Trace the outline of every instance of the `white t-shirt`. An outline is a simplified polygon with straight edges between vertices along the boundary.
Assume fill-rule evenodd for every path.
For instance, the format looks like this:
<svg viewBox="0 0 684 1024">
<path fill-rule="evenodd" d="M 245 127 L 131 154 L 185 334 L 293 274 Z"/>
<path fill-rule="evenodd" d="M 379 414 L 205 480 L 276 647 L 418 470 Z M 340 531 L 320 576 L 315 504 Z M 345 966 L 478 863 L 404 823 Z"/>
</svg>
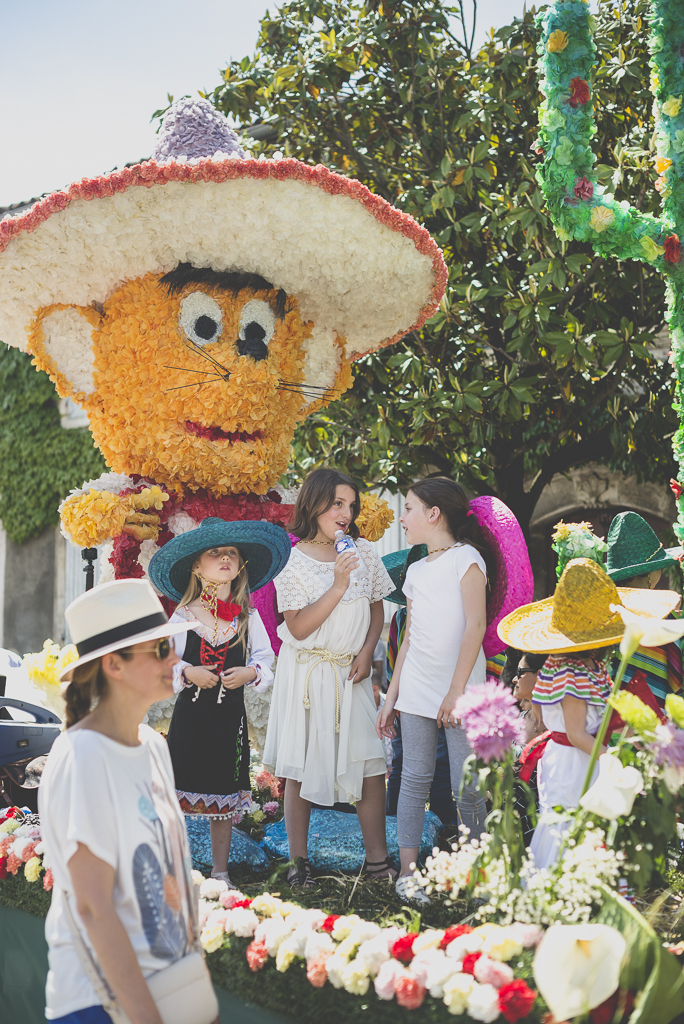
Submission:
<svg viewBox="0 0 684 1024">
<path fill-rule="evenodd" d="M 398 711 L 435 719 L 452 681 L 466 624 L 461 586 L 461 580 L 471 565 L 477 565 L 486 578 L 486 565 L 481 555 L 468 543 L 447 550 L 431 562 L 424 558 L 409 566 L 403 588 L 404 594 L 411 602 L 410 645 L 401 670 L 398 699 L 396 705 Z M 467 684 L 486 681 L 486 658 L 481 648 Z"/>
<path fill-rule="evenodd" d="M 174 792 L 173 770 L 165 740 L 146 725 L 139 726 L 140 747 L 128 747 L 90 729 L 68 730 L 57 738 L 48 757 L 39 792 L 42 835 L 54 880 L 52 902 L 46 921 L 46 937 L 49 948 L 49 969 L 46 993 L 46 1018 L 54 1019 L 101 1002 L 82 969 L 63 907 L 64 891 L 69 894 L 69 904 L 82 937 L 92 951 L 86 931 L 78 915 L 68 865 L 80 842 L 115 870 L 113 903 L 130 939 L 142 971 L 146 977 L 171 965 L 191 950 L 193 944 L 190 908 L 192 887 L 190 858 L 183 818 Z"/>
</svg>

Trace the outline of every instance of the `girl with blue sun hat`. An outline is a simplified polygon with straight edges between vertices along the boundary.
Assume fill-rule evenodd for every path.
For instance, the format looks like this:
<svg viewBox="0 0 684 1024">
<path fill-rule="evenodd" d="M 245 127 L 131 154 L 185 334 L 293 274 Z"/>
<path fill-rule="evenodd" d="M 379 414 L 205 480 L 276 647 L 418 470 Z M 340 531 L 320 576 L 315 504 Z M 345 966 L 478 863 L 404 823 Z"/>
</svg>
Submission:
<svg viewBox="0 0 684 1024">
<path fill-rule="evenodd" d="M 227 522 L 217 518 L 207 518 L 195 529 L 174 537 L 152 557 L 148 576 L 159 591 L 178 603 L 170 623 L 194 621 L 196 625 L 176 640 L 176 652 L 181 660 L 174 670 L 174 687 L 178 694 L 167 740 L 174 770 L 177 795 L 183 812 L 210 818 L 213 867 L 212 875 L 233 888 L 227 870 L 234 813 L 251 810 L 248 731 L 244 700 L 244 686 L 252 686 L 261 693 L 272 684 L 274 654 L 265 628 L 257 610 L 251 607 L 250 592 L 266 585 L 284 568 L 292 549 L 288 535 L 281 527 L 264 521 Z"/>
</svg>

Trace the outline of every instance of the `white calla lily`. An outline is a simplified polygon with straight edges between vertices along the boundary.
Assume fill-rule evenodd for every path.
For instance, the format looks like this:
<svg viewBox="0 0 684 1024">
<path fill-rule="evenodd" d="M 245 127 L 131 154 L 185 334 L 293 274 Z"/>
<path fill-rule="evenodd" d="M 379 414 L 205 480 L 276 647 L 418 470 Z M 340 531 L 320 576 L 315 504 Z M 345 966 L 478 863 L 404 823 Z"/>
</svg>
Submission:
<svg viewBox="0 0 684 1024">
<path fill-rule="evenodd" d="M 658 647 L 676 640 L 684 636 L 684 619 L 667 619 L 647 618 L 637 615 L 620 605 L 610 605 L 610 610 L 620 615 L 626 628 L 619 647 L 622 654 L 629 657 L 639 646 L 646 647 Z"/>
<path fill-rule="evenodd" d="M 571 925 L 556 924 L 547 930 L 538 946 L 533 962 L 533 975 L 538 988 L 556 1021 L 565 1021 L 597 1007 L 613 994 L 618 987 L 621 966 L 626 950 L 626 940 L 616 929 L 603 924 Z"/>
<path fill-rule="evenodd" d="M 608 752 L 598 757 L 599 775 L 595 782 L 580 799 L 580 804 L 583 809 L 609 820 L 613 820 L 630 814 L 636 797 L 643 787 L 644 782 L 642 774 L 635 767 L 623 766 L 617 754 Z"/>
</svg>

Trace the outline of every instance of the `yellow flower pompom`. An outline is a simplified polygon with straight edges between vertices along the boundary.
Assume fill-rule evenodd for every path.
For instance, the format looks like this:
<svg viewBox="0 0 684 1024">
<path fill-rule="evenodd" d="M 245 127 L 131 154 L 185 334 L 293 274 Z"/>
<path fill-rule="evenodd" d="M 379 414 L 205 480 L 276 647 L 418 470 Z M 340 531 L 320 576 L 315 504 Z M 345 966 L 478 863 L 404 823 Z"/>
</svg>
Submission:
<svg viewBox="0 0 684 1024">
<path fill-rule="evenodd" d="M 13 818 L 7 818 L 4 822 L 0 824 L 0 833 L 11 834 L 15 831 L 20 827 L 20 823 Z"/>
<path fill-rule="evenodd" d="M 661 175 L 665 173 L 672 165 L 672 160 L 661 156 L 658 156 L 655 161 L 655 168 L 658 174 Z"/>
<path fill-rule="evenodd" d="M 283 974 L 288 968 L 292 962 L 295 956 L 294 950 L 288 943 L 286 939 L 278 948 L 276 955 L 276 969 Z"/>
<path fill-rule="evenodd" d="M 223 943 L 224 929 L 222 924 L 213 924 L 204 928 L 200 936 L 200 942 L 204 950 L 209 953 L 219 949 Z"/>
<path fill-rule="evenodd" d="M 555 30 L 550 35 L 546 44 L 546 48 L 549 53 L 559 52 L 564 50 L 568 46 L 569 38 L 566 32 L 559 30 Z"/>
<path fill-rule="evenodd" d="M 590 225 L 593 230 L 599 233 L 606 229 L 614 222 L 615 216 L 613 210 L 603 206 L 597 206 L 592 208 L 590 220 Z"/>
<path fill-rule="evenodd" d="M 660 721 L 655 712 L 641 701 L 637 696 L 626 691 L 620 691 L 614 696 L 609 697 L 608 703 L 616 710 L 625 723 L 641 735 L 647 737 L 653 736 Z"/>
<path fill-rule="evenodd" d="M 670 95 L 667 100 L 663 103 L 662 108 L 663 113 L 670 117 L 674 117 L 678 115 L 682 104 L 682 97 L 677 97 Z"/>
<path fill-rule="evenodd" d="M 361 537 L 371 542 L 379 540 L 384 534 L 389 526 L 394 520 L 394 514 L 386 501 L 371 493 L 363 493 L 361 497 L 361 509 L 356 521 Z"/>
<path fill-rule="evenodd" d="M 679 728 L 684 728 L 684 698 L 674 694 L 669 694 L 666 698 L 665 705 L 665 709 L 668 715 Z"/>
<path fill-rule="evenodd" d="M 643 236 L 641 239 L 641 244 L 645 257 L 647 261 L 654 261 L 656 258 L 664 253 L 664 247 L 660 246 L 649 236 Z"/>
<path fill-rule="evenodd" d="M 40 857 L 36 856 L 30 858 L 25 865 L 24 872 L 25 877 L 28 882 L 36 882 L 39 880 L 42 863 Z"/>
<path fill-rule="evenodd" d="M 267 892 L 254 898 L 250 908 L 259 914 L 265 917 L 270 917 L 279 912 L 280 908 L 282 907 L 283 901 Z"/>
<path fill-rule="evenodd" d="M 68 645 L 62 648 L 50 639 L 44 642 L 43 650 L 38 653 L 30 653 L 25 655 L 24 661 L 29 677 L 32 682 L 45 688 L 51 687 L 60 688 L 60 673 L 70 664 L 79 658 L 75 645 Z"/>
<path fill-rule="evenodd" d="M 61 508 L 61 517 L 64 528 L 74 543 L 80 547 L 96 547 L 104 539 L 117 536 L 123 531 L 128 511 L 127 503 L 117 495 L 107 492 L 101 492 L 91 489 L 89 493 L 66 499 Z"/>
</svg>

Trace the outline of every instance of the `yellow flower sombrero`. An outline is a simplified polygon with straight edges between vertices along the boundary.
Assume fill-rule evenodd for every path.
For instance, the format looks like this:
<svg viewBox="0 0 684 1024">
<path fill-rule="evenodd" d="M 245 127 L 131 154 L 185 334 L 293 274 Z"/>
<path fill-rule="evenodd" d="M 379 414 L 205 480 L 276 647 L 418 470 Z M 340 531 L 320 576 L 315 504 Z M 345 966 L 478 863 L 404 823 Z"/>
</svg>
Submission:
<svg viewBox="0 0 684 1024">
<path fill-rule="evenodd" d="M 618 613 L 611 610 L 611 606 L 622 605 L 628 610 L 645 618 L 664 618 L 676 608 L 681 598 L 674 591 L 618 588 L 603 569 L 590 558 L 572 559 L 565 568 L 553 597 L 522 606 L 509 614 L 499 623 L 498 632 L 501 639 L 509 646 L 526 652 L 556 654 L 610 646 L 621 641 L 625 627 Z"/>
</svg>

